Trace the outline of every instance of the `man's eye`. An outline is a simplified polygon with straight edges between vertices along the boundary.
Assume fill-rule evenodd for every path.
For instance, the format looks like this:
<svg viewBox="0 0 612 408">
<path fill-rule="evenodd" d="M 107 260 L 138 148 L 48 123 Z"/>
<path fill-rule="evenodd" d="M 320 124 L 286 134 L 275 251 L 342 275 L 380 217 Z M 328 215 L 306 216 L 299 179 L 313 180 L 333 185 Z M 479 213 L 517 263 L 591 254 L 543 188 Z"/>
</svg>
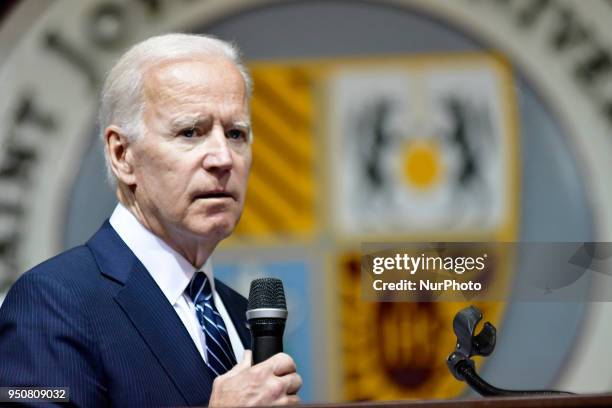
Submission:
<svg viewBox="0 0 612 408">
<path fill-rule="evenodd" d="M 196 132 L 195 128 L 189 128 L 191 129 L 186 129 L 181 131 L 180 134 L 182 136 L 189 138 L 195 136 Z"/>
<path fill-rule="evenodd" d="M 197 129 L 195 128 L 188 128 L 190 129 L 185 129 L 179 132 L 179 135 L 187 138 L 191 138 L 195 136 L 197 136 Z"/>
<path fill-rule="evenodd" d="M 226 134 L 227 138 L 235 140 L 245 139 L 246 141 L 246 132 L 243 131 L 238 129 L 231 129 L 233 130 L 229 130 Z"/>
</svg>

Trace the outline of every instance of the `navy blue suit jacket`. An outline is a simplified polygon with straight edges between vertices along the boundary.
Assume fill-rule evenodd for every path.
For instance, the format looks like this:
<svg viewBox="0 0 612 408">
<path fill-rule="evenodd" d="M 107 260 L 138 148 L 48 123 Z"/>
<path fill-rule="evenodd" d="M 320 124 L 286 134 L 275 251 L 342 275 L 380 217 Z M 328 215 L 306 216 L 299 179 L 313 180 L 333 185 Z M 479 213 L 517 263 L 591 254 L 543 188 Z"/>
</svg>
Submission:
<svg viewBox="0 0 612 408">
<path fill-rule="evenodd" d="M 0 386 L 43 386 L 70 387 L 70 401 L 78 406 L 94 407 L 111 405 L 121 407 L 206 405 L 210 397 L 212 378 L 196 346 L 174 309 L 145 268 L 107 222 L 86 244 L 63 253 L 35 267 L 21 276 L 11 289 L 0 309 Z M 250 337 L 245 321 L 246 299 L 217 280 L 216 287 L 245 347 L 250 349 Z"/>
</svg>

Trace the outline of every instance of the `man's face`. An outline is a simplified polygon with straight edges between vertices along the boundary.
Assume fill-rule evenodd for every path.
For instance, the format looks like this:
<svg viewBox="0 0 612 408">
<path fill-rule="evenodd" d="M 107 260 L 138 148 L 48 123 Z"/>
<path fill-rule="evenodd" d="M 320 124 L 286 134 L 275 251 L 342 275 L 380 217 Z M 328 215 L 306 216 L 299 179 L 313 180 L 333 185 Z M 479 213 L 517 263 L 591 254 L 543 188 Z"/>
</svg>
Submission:
<svg viewBox="0 0 612 408">
<path fill-rule="evenodd" d="M 251 164 L 251 150 L 248 140 L 250 128 L 248 101 L 244 80 L 234 64 L 224 57 L 197 57 L 156 65 L 145 74 L 144 85 L 145 108 L 143 114 L 143 133 L 130 149 L 136 182 L 134 192 L 137 205 L 150 228 L 159 235 L 176 243 L 217 242 L 231 234 L 239 219 L 244 205 L 247 180 Z"/>
</svg>

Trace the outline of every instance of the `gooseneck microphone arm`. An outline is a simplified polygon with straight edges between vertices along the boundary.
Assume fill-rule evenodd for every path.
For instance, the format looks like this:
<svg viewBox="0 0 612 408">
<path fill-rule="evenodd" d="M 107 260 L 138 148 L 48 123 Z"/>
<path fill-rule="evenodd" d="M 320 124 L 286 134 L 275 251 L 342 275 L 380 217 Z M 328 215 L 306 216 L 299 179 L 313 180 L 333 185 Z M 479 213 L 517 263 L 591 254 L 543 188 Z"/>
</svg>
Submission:
<svg viewBox="0 0 612 408">
<path fill-rule="evenodd" d="M 479 309 L 471 306 L 458 312 L 453 321 L 453 328 L 457 337 L 457 344 L 455 350 L 448 357 L 447 364 L 454 377 L 461 381 L 465 381 L 470 387 L 483 396 L 523 396 L 546 395 L 570 395 L 570 392 L 547 390 L 508 390 L 495 387 L 484 380 L 475 372 L 475 365 L 471 357 L 475 355 L 488 356 L 494 351 L 496 340 L 496 328 L 487 321 L 484 325 L 482 331 L 475 336 L 474 332 L 477 324 L 482 318 L 482 314 Z"/>
<path fill-rule="evenodd" d="M 459 361 L 455 368 L 457 372 L 469 386 L 481 395 L 486 396 L 523 396 L 546 395 L 571 395 L 572 393 L 568 392 L 548 390 L 510 390 L 498 388 L 490 384 L 480 377 L 476 372 L 474 366 L 464 361 Z"/>
</svg>

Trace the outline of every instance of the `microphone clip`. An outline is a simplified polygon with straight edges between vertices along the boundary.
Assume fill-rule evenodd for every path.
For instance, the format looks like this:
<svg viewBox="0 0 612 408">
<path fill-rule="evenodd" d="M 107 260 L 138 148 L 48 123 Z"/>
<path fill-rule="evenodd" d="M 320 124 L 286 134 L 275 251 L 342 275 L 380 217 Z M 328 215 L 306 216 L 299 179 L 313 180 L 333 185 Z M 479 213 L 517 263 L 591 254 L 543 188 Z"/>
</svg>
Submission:
<svg viewBox="0 0 612 408">
<path fill-rule="evenodd" d="M 460 381 L 465 381 L 470 387 L 483 396 L 516 396 L 572 394 L 568 392 L 548 390 L 530 390 L 526 391 L 501 389 L 488 383 L 476 373 L 475 366 L 472 356 L 488 356 L 495 350 L 497 330 L 490 322 L 485 322 L 480 333 L 475 334 L 476 327 L 483 317 L 482 312 L 474 306 L 470 306 L 459 311 L 453 321 L 453 327 L 457 340 L 455 350 L 447 357 L 447 364 L 454 377 Z"/>
<path fill-rule="evenodd" d="M 464 381 L 464 376 L 459 368 L 466 363 L 474 369 L 474 363 L 471 357 L 476 355 L 481 356 L 489 356 L 494 350 L 496 342 L 497 329 L 489 322 L 484 323 L 483 329 L 477 334 L 475 334 L 476 327 L 483 317 L 482 312 L 473 305 L 463 309 L 456 314 L 453 321 L 453 327 L 457 340 L 455 350 L 449 356 L 447 360 L 447 364 L 452 374 L 460 381 Z"/>
</svg>

